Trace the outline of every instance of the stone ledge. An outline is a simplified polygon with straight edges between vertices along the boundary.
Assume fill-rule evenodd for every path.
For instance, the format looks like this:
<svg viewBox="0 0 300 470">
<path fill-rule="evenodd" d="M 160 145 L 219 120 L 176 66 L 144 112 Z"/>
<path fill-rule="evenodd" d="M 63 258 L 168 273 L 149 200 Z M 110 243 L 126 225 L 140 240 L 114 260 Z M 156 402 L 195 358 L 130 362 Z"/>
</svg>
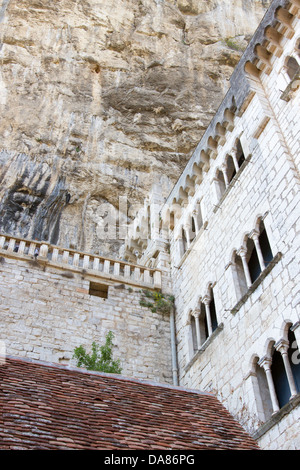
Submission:
<svg viewBox="0 0 300 470">
<path fill-rule="evenodd" d="M 10 235 L 0 233 L 0 257 L 26 261 L 43 268 L 50 267 L 64 271 L 65 277 L 72 277 L 72 273 L 80 273 L 92 277 L 104 279 L 109 283 L 122 282 L 130 285 L 147 288 L 153 290 L 161 290 L 162 286 L 162 271 L 156 268 L 154 269 L 139 265 L 128 263 L 118 259 L 113 259 L 64 248 L 56 246 L 46 242 L 15 237 Z"/>
<path fill-rule="evenodd" d="M 252 436 L 256 441 L 258 440 L 267 432 L 273 427 L 277 424 L 287 415 L 293 410 L 297 408 L 299 406 L 300 402 L 300 393 L 299 393 L 294 397 L 276 413 L 272 415 L 272 417 L 257 430 L 252 434 Z"/>
<path fill-rule="evenodd" d="M 204 352 L 212 342 L 220 333 L 224 328 L 224 324 L 220 323 L 210 336 L 207 339 L 203 344 L 200 349 L 196 352 L 185 368 L 185 372 L 187 372 L 197 360 Z"/>
<path fill-rule="evenodd" d="M 256 279 L 248 290 L 237 303 L 230 311 L 232 314 L 236 314 L 242 306 L 248 299 L 250 296 L 257 288 L 258 287 L 273 268 L 281 259 L 282 257 L 282 253 L 278 252 L 274 257 L 273 259 L 268 265 L 261 273 L 257 279 Z"/>
</svg>

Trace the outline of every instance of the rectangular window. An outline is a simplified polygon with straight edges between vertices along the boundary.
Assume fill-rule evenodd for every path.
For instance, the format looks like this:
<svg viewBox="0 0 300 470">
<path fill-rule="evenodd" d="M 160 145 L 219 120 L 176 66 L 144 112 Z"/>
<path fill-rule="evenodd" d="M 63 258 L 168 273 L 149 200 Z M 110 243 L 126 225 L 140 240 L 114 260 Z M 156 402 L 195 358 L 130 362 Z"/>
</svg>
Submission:
<svg viewBox="0 0 300 470">
<path fill-rule="evenodd" d="M 94 282 L 90 282 L 89 293 L 89 295 L 91 295 L 103 298 L 108 298 L 108 285 L 96 283 Z"/>
</svg>

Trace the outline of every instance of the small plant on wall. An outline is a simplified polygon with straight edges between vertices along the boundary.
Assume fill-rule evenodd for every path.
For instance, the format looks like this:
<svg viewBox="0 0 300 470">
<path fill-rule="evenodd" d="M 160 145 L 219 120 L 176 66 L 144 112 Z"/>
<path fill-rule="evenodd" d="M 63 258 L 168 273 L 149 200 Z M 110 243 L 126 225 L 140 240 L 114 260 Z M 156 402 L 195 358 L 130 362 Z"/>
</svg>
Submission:
<svg viewBox="0 0 300 470">
<path fill-rule="evenodd" d="M 165 297 L 162 293 L 151 291 L 143 290 L 140 302 L 140 306 L 148 307 L 153 312 L 169 313 L 173 307 L 174 301 L 174 297 L 169 295 Z"/>
<path fill-rule="evenodd" d="M 77 359 L 77 367 L 83 367 L 89 370 L 111 373 L 119 374 L 123 371 L 120 365 L 120 360 L 113 360 L 113 341 L 114 335 L 110 330 L 106 336 L 106 340 L 104 345 L 102 347 L 94 342 L 92 344 L 92 350 L 91 354 L 88 354 L 85 349 L 82 345 L 76 348 L 75 347 L 73 358 Z"/>
</svg>

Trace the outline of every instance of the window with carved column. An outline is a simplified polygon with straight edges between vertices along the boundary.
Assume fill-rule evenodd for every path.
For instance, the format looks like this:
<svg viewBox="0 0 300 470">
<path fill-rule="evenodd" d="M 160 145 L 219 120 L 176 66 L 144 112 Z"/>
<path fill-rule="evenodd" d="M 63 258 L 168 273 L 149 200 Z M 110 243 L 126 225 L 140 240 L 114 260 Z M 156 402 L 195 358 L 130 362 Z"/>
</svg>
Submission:
<svg viewBox="0 0 300 470">
<path fill-rule="evenodd" d="M 190 340 L 192 341 L 193 349 L 194 353 L 198 351 L 205 342 L 212 334 L 218 326 L 215 303 L 214 298 L 213 290 L 214 289 L 210 288 L 208 293 L 200 300 L 198 305 L 196 309 L 191 313 L 190 325 L 191 329 Z"/>
<path fill-rule="evenodd" d="M 258 278 L 260 274 L 268 265 L 273 258 L 273 255 L 263 221 L 259 220 L 257 228 L 250 233 L 245 239 L 242 247 L 236 252 L 233 264 L 235 268 L 235 276 L 238 289 L 242 296 L 246 291 L 246 285 L 249 289 L 254 281 Z"/>
<path fill-rule="evenodd" d="M 257 371 L 258 382 L 260 383 L 260 397 L 264 405 L 264 409 L 266 414 L 266 419 L 272 414 L 277 412 L 300 392 L 300 362 L 299 349 L 292 328 L 289 328 L 287 339 L 283 338 L 275 343 L 274 340 L 269 349 L 269 353 L 260 360 L 258 364 L 263 370 L 266 375 L 262 376 L 261 372 Z"/>
</svg>

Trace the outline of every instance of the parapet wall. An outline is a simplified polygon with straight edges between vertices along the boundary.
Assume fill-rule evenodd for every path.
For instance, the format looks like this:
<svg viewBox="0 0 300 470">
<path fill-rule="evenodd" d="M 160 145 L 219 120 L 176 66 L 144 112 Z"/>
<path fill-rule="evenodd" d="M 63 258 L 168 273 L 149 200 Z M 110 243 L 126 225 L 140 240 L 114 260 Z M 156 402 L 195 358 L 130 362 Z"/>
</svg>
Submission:
<svg viewBox="0 0 300 470">
<path fill-rule="evenodd" d="M 170 325 L 169 314 L 155 313 L 140 305 L 141 289 L 152 289 L 159 286 L 161 277 L 159 271 L 144 270 L 137 266 L 91 256 L 83 253 L 68 252 L 46 244 L 1 236 L 0 261 L 0 294 L 1 304 L 0 339 L 5 345 L 6 354 L 59 363 L 75 365 L 72 358 L 75 347 L 82 345 L 89 351 L 93 341 L 99 344 L 104 344 L 106 333 L 111 330 L 114 335 L 114 357 L 120 359 L 123 375 L 172 384 Z"/>
</svg>

